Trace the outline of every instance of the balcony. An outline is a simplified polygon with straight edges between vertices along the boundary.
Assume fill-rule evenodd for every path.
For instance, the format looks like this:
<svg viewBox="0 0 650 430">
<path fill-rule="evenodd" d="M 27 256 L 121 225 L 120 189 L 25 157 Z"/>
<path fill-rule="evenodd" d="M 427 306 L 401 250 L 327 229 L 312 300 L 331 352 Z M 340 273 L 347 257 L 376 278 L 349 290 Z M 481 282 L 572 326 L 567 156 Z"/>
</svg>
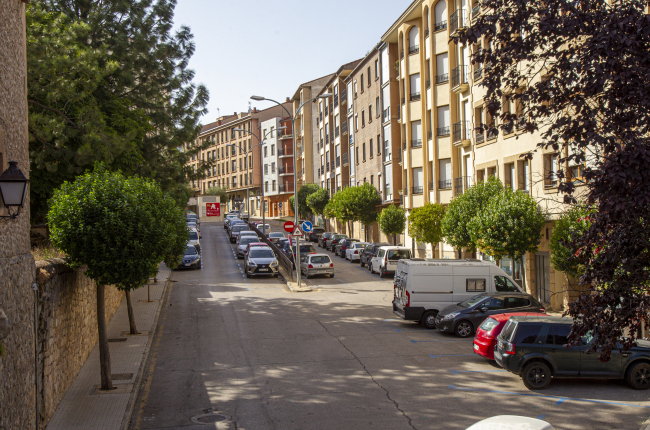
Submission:
<svg viewBox="0 0 650 430">
<path fill-rule="evenodd" d="M 341 92 L 341 104 L 344 104 L 346 102 L 347 98 L 347 89 L 343 89 Z"/>
<path fill-rule="evenodd" d="M 411 147 L 413 148 L 417 148 L 422 147 L 423 143 L 422 144 L 422 139 L 414 139 L 412 140 L 411 141 Z"/>
<path fill-rule="evenodd" d="M 449 82 L 449 75 L 448 73 L 444 73 L 440 75 L 437 75 L 436 78 L 436 84 L 440 84 Z"/>
<path fill-rule="evenodd" d="M 483 131 L 475 130 L 475 139 L 476 145 L 485 141 L 485 134 Z"/>
<path fill-rule="evenodd" d="M 421 93 L 417 92 L 418 93 L 410 93 L 410 101 L 417 101 L 421 100 Z"/>
<path fill-rule="evenodd" d="M 293 166 L 291 165 L 287 165 L 289 166 L 279 166 L 278 168 L 278 172 L 280 175 L 293 174 L 294 172 Z"/>
<path fill-rule="evenodd" d="M 326 163 L 326 171 L 329 172 L 330 170 L 330 163 L 328 160 Z"/>
<path fill-rule="evenodd" d="M 409 55 L 419 53 L 419 45 L 412 45 L 414 46 L 409 46 Z"/>
<path fill-rule="evenodd" d="M 469 121 L 459 121 L 453 125 L 453 130 L 452 143 L 456 146 L 468 146 L 470 142 L 469 141 Z"/>
<path fill-rule="evenodd" d="M 343 166 L 345 166 L 349 165 L 349 154 L 347 153 L 342 154 Z"/>
<path fill-rule="evenodd" d="M 390 108 L 387 108 L 383 110 L 382 115 L 382 122 L 385 122 L 389 120 L 390 118 Z"/>
<path fill-rule="evenodd" d="M 418 194 L 422 194 L 423 192 L 423 187 L 421 186 L 413 186 L 411 190 L 413 195 Z"/>
<path fill-rule="evenodd" d="M 456 92 L 463 92 L 467 91 L 468 87 L 468 77 L 467 66 L 458 66 L 453 69 L 451 74 L 452 90 Z"/>
<path fill-rule="evenodd" d="M 450 127 L 448 126 L 444 126 L 442 127 L 438 127 L 436 130 L 436 132 L 437 136 L 441 137 L 444 136 L 449 136 L 450 134 Z"/>
<path fill-rule="evenodd" d="M 447 22 L 446 20 L 444 21 L 436 22 L 434 26 L 434 31 L 439 31 L 447 29 Z"/>
<path fill-rule="evenodd" d="M 338 156 L 336 158 L 336 167 L 340 167 L 341 165 L 341 158 L 342 157 Z"/>
<path fill-rule="evenodd" d="M 473 76 L 475 81 L 480 79 L 481 78 L 483 73 L 483 69 L 481 64 L 479 64 L 477 68 L 474 71 Z"/>
<path fill-rule="evenodd" d="M 293 149 L 290 147 L 286 148 L 278 148 L 277 155 L 280 157 L 288 156 L 292 156 L 293 154 Z"/>
<path fill-rule="evenodd" d="M 481 7 L 480 3 L 478 3 L 474 5 L 471 12 L 472 19 L 476 18 L 480 13 Z"/>
<path fill-rule="evenodd" d="M 291 132 L 287 130 L 280 130 L 282 131 L 278 132 L 277 137 L 279 140 L 288 139 L 292 138 L 293 136 Z"/>
<path fill-rule="evenodd" d="M 450 35 L 454 35 L 454 34 L 458 29 L 463 28 L 467 26 L 467 11 L 463 9 L 459 9 L 452 13 L 450 17 Z"/>
<path fill-rule="evenodd" d="M 334 101 L 333 106 L 336 107 L 338 106 L 339 102 L 339 96 L 337 95 L 334 96 Z"/>
<path fill-rule="evenodd" d="M 441 189 L 451 189 L 452 187 L 452 179 L 442 179 L 438 181 L 438 188 Z"/>
<path fill-rule="evenodd" d="M 339 137 L 340 133 L 340 130 L 339 126 L 336 126 L 335 129 L 335 137 Z"/>
<path fill-rule="evenodd" d="M 279 186 L 278 188 L 280 193 L 286 193 L 290 192 L 293 193 L 294 191 L 294 189 L 293 184 L 279 184 Z"/>
<path fill-rule="evenodd" d="M 341 134 L 344 135 L 347 133 L 348 133 L 348 122 L 346 121 L 342 123 L 341 128 Z"/>
<path fill-rule="evenodd" d="M 458 195 L 462 194 L 465 191 L 472 185 L 472 177 L 468 176 L 464 176 L 466 177 L 461 177 L 455 178 L 454 182 L 455 194 Z"/>
</svg>

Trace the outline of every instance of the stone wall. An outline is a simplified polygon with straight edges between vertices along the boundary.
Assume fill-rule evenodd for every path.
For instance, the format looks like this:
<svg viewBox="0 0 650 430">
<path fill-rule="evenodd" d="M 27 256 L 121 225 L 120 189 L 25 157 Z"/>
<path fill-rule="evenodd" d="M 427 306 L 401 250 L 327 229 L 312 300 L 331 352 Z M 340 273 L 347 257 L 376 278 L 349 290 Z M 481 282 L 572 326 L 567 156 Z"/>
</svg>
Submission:
<svg viewBox="0 0 650 430">
<path fill-rule="evenodd" d="M 94 282 L 85 276 L 82 269 L 70 269 L 62 259 L 53 259 L 36 263 L 36 276 L 39 297 L 38 306 L 38 337 L 39 427 L 44 428 L 83 365 L 98 339 L 96 308 L 96 287 Z M 107 322 L 113 317 L 125 294 L 112 286 L 105 289 L 105 301 Z"/>
</svg>

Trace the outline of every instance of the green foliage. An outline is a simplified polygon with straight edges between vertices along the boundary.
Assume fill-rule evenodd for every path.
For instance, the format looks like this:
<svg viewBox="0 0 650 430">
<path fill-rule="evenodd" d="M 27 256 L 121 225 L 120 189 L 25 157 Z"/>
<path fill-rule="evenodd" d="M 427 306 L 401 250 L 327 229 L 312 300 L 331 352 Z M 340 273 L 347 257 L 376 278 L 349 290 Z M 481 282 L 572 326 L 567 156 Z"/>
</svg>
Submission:
<svg viewBox="0 0 650 430">
<path fill-rule="evenodd" d="M 409 235 L 419 242 L 430 243 L 434 252 L 437 245 L 443 238 L 441 225 L 445 212 L 445 207 L 438 203 L 428 203 L 423 206 L 413 209 L 409 217 Z"/>
<path fill-rule="evenodd" d="M 225 203 L 228 201 L 228 197 L 227 192 L 224 188 L 218 187 L 209 187 L 203 194 L 203 195 L 210 196 L 219 196 L 220 198 L 220 203 Z"/>
<path fill-rule="evenodd" d="M 470 234 L 469 228 L 469 224 L 474 217 L 486 208 L 488 202 L 493 196 L 501 194 L 504 188 L 500 180 L 495 177 L 490 177 L 486 183 L 478 182 L 463 193 L 452 200 L 448 206 L 444 217 L 441 224 L 442 229 L 442 233 L 447 243 L 458 249 L 466 248 L 471 250 L 475 249 L 476 245 Z"/>
<path fill-rule="evenodd" d="M 302 185 L 297 194 L 298 198 L 298 213 L 301 218 L 304 219 L 308 217 L 312 214 L 311 208 L 307 205 L 307 198 L 312 194 L 319 190 L 320 188 L 317 184 L 308 183 Z M 295 203 L 294 196 L 290 196 L 289 203 L 290 201 L 291 210 L 293 211 L 295 207 Z"/>
<path fill-rule="evenodd" d="M 584 273 L 585 267 L 576 256 L 577 250 L 570 245 L 573 243 L 578 243 L 580 238 L 587 232 L 591 224 L 589 218 L 590 210 L 584 205 L 575 205 L 561 215 L 560 219 L 556 221 L 554 229 L 550 239 L 549 247 L 551 251 L 550 262 L 553 268 L 574 277 L 579 277 Z"/>
<path fill-rule="evenodd" d="M 66 181 L 51 199 L 48 217 L 51 243 L 65 252 L 73 266 L 86 266 L 86 275 L 101 285 L 115 285 L 122 290 L 130 290 L 145 285 L 150 277 L 157 273 L 159 263 L 164 260 L 173 267 L 180 259 L 187 241 L 188 231 L 182 211 L 169 196 L 163 194 L 159 186 L 153 181 L 137 177 L 125 178 L 120 172 L 109 172 L 99 163 L 93 172 L 80 176 L 72 183 Z"/>
<path fill-rule="evenodd" d="M 187 185 L 183 184 L 176 184 L 176 186 L 168 190 L 167 194 L 175 201 L 177 206 L 182 209 L 186 208 L 190 197 L 192 196 L 192 191 Z"/>
<path fill-rule="evenodd" d="M 531 196 L 525 193 L 513 191 L 509 188 L 493 196 L 488 202 L 484 209 L 480 211 L 470 220 L 468 228 L 473 242 L 485 253 L 497 259 L 508 257 L 518 260 L 527 252 L 534 252 L 538 250 L 541 238 L 541 231 L 545 224 L 545 218 L 535 201 Z"/>
<path fill-rule="evenodd" d="M 380 202 L 380 197 L 376 189 L 369 182 L 362 185 L 353 187 L 346 187 L 335 193 L 326 206 L 324 212 L 325 216 L 329 218 L 336 218 L 339 222 L 344 223 L 351 221 L 358 221 L 367 226 L 371 224 L 377 220 L 378 212 L 377 206 Z"/>
<path fill-rule="evenodd" d="M 318 215 L 323 216 L 325 208 L 330 200 L 330 195 L 328 190 L 320 187 L 317 191 L 311 194 L 307 197 L 306 202 L 314 214 Z"/>
<path fill-rule="evenodd" d="M 403 208 L 395 205 L 390 205 L 379 214 L 378 221 L 380 230 L 385 234 L 389 236 L 392 235 L 399 235 L 404 232 L 406 221 L 406 213 Z"/>
</svg>

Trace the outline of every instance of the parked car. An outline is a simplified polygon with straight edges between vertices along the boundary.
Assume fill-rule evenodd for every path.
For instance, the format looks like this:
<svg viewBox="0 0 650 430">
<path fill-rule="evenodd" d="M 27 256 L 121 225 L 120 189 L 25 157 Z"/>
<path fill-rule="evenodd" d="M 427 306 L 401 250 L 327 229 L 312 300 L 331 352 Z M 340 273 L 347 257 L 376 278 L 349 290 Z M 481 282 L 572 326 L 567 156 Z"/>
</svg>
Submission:
<svg viewBox="0 0 650 430">
<path fill-rule="evenodd" d="M 236 214 L 227 214 L 224 221 L 224 229 L 228 229 L 229 226 L 231 221 L 234 219 L 238 219 L 238 215 Z"/>
<path fill-rule="evenodd" d="M 335 247 L 334 251 L 335 255 L 340 256 L 338 257 L 344 258 L 345 256 L 345 252 L 350 245 L 351 244 L 360 241 L 357 239 L 349 238 L 345 238 L 340 240 L 339 240 Z"/>
<path fill-rule="evenodd" d="M 351 261 L 349 262 L 354 262 L 359 260 L 361 254 L 365 248 L 369 244 L 365 242 L 354 242 L 356 243 L 351 243 L 349 247 L 345 251 L 345 259 Z"/>
<path fill-rule="evenodd" d="M 193 245 L 200 254 L 201 247 L 199 235 L 197 231 L 192 229 L 191 229 L 189 233 L 188 244 L 188 245 Z"/>
<path fill-rule="evenodd" d="M 304 260 L 300 263 L 301 272 L 307 280 L 310 276 L 317 275 L 325 275 L 330 277 L 334 277 L 334 265 L 330 258 L 327 254 L 314 254 L 308 254 Z"/>
<path fill-rule="evenodd" d="M 394 288 L 393 313 L 406 320 L 420 321 L 423 325 L 431 327 L 430 321 L 434 319 L 440 310 L 456 303 L 462 302 L 480 293 L 509 292 L 523 292 L 519 286 L 501 269 L 494 264 L 486 261 L 468 259 L 462 260 L 443 259 L 439 260 L 418 260 L 412 259 L 399 261 L 395 275 Z M 426 319 L 430 323 L 423 323 Z"/>
<path fill-rule="evenodd" d="M 185 249 L 184 254 L 179 265 L 176 269 L 184 269 L 182 268 L 191 269 L 201 269 L 201 257 L 195 246 L 188 244 Z"/>
<path fill-rule="evenodd" d="M 230 232 L 230 241 L 231 243 L 235 243 L 241 231 L 250 231 L 249 226 L 243 223 L 241 224 L 235 224 L 232 228 Z"/>
<path fill-rule="evenodd" d="M 370 273 L 377 272 L 382 279 L 388 274 L 394 274 L 397 268 L 397 264 L 399 260 L 411 258 L 411 250 L 408 248 L 396 246 L 383 246 L 385 247 L 380 247 L 376 255 L 370 260 L 369 269 Z"/>
<path fill-rule="evenodd" d="M 371 260 L 377 253 L 380 247 L 385 246 L 390 246 L 389 244 L 384 242 L 378 243 L 372 243 L 366 246 L 366 248 L 360 254 L 360 267 L 364 267 L 366 264 L 369 265 Z"/>
<path fill-rule="evenodd" d="M 555 430 L 549 423 L 538 419 L 520 416 L 506 415 L 501 415 L 488 418 L 474 424 L 465 430 L 490 430 L 503 429 L 540 430 Z"/>
<path fill-rule="evenodd" d="M 304 241 L 299 242 L 300 245 L 301 261 L 305 258 L 306 255 L 316 252 L 314 246 L 309 243 Z M 293 262 L 295 262 L 296 246 L 295 242 L 290 246 L 287 241 L 284 248 L 285 255 Z"/>
<path fill-rule="evenodd" d="M 283 250 L 285 246 L 289 241 L 289 239 L 285 237 L 281 237 L 283 238 L 278 239 L 276 245 L 280 250 Z"/>
<path fill-rule="evenodd" d="M 314 227 L 312 231 L 307 235 L 307 239 L 311 242 L 318 243 L 320 235 L 322 235 L 325 231 L 325 229 L 321 227 Z"/>
<path fill-rule="evenodd" d="M 247 228 L 248 226 L 244 221 L 237 219 L 235 219 L 230 222 L 228 229 L 228 234 L 230 235 L 234 226 L 239 225 L 245 225 Z"/>
<path fill-rule="evenodd" d="M 258 230 L 260 230 L 263 234 L 268 235 L 272 230 L 270 225 L 268 224 L 263 224 L 261 223 L 256 226 Z"/>
<path fill-rule="evenodd" d="M 249 230 L 244 230 L 240 232 L 240 237 L 243 236 L 252 236 L 259 240 L 259 237 L 258 237 L 256 232 Z"/>
<path fill-rule="evenodd" d="M 333 234 L 327 241 L 326 245 L 326 249 L 333 252 L 334 251 L 336 246 L 341 239 L 345 239 L 349 237 L 348 236 L 344 234 Z"/>
<path fill-rule="evenodd" d="M 336 233 L 328 232 L 324 232 L 319 236 L 318 241 L 318 246 L 324 248 L 326 248 L 327 244 L 327 240 L 328 240 Z"/>
<path fill-rule="evenodd" d="M 457 304 L 449 306 L 441 310 L 434 319 L 435 327 L 444 332 L 452 332 L 461 337 L 468 337 L 474 334 L 475 328 L 480 326 L 486 318 L 492 315 L 511 312 L 531 312 L 544 313 L 546 309 L 529 294 L 525 293 L 482 293 Z M 421 323 L 427 328 L 431 328 L 430 318 Z"/>
<path fill-rule="evenodd" d="M 510 372 L 521 376 L 525 386 L 531 390 L 545 389 L 551 382 L 552 378 L 569 377 L 624 379 L 634 389 L 641 390 L 650 389 L 650 341 L 638 340 L 637 346 L 622 352 L 622 345 L 613 348 L 609 362 L 599 362 L 599 352 L 588 353 L 594 339 L 590 332 L 581 337 L 578 345 L 568 346 L 568 338 L 573 322 L 571 318 L 529 318 L 511 317 L 508 321 L 497 339 L 497 347 L 494 353 L 496 363 Z"/>
<path fill-rule="evenodd" d="M 198 226 L 200 223 L 199 217 L 195 214 L 188 214 L 186 217 L 186 221 L 189 222 L 195 222 Z"/>
<path fill-rule="evenodd" d="M 200 229 L 198 225 L 194 222 L 187 222 L 187 224 L 188 228 L 193 229 L 195 229 L 199 234 L 200 236 Z"/>
<path fill-rule="evenodd" d="M 241 235 L 247 232 L 241 232 L 239 237 L 238 237 L 236 249 L 237 258 L 244 258 L 246 255 L 248 244 L 253 243 L 259 243 L 259 238 L 255 235 Z"/>
<path fill-rule="evenodd" d="M 476 333 L 474 338 L 473 347 L 475 353 L 494 361 L 494 351 L 497 341 L 497 337 L 501 332 L 509 318 L 513 316 L 521 317 L 522 320 L 528 317 L 537 318 L 544 314 L 525 312 L 520 313 L 517 312 L 513 313 L 505 313 L 492 315 L 483 321 L 480 326 L 476 329 Z"/>
<path fill-rule="evenodd" d="M 272 275 L 273 277 L 277 277 L 279 264 L 272 249 L 266 245 L 262 246 L 257 246 L 249 247 L 245 261 L 245 272 L 247 278 L 258 275 Z"/>
<path fill-rule="evenodd" d="M 284 238 L 284 234 L 279 232 L 274 232 L 276 233 L 269 233 L 267 237 L 268 237 L 269 241 L 277 245 L 282 237 L 283 238 Z"/>
</svg>

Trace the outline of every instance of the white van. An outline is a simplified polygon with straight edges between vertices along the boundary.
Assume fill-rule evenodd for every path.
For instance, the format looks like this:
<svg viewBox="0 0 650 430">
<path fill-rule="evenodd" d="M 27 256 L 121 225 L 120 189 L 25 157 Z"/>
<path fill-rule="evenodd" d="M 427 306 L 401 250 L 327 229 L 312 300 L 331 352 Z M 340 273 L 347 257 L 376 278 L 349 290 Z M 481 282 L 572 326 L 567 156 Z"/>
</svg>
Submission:
<svg viewBox="0 0 650 430">
<path fill-rule="evenodd" d="M 394 289 L 393 312 L 403 319 L 422 322 L 431 316 L 435 317 L 439 311 L 448 306 L 465 300 L 481 293 L 506 292 L 524 292 L 508 274 L 491 262 L 472 259 L 458 260 L 436 260 L 410 259 L 398 261 L 394 279 Z M 422 324 L 428 328 L 434 328 L 427 324 Z"/>
</svg>

